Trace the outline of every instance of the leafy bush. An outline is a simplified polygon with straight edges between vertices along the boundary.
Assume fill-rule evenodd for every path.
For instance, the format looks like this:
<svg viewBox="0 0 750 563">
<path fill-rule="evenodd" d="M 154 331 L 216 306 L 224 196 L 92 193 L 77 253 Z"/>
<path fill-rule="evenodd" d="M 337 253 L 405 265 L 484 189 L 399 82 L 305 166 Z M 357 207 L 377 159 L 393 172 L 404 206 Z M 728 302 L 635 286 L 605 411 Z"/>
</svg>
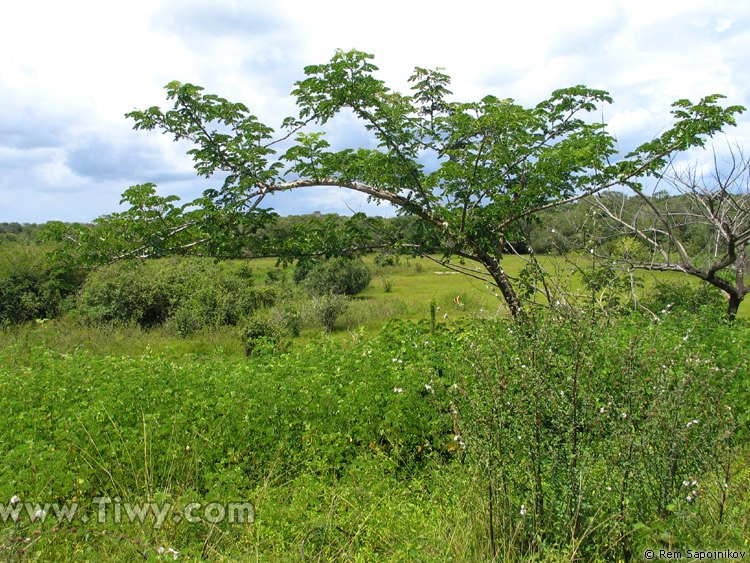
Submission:
<svg viewBox="0 0 750 563">
<path fill-rule="evenodd" d="M 242 325 L 240 331 L 240 336 L 244 346 L 246 355 L 249 356 L 259 350 L 268 348 L 272 349 L 276 347 L 281 337 L 281 332 L 278 326 L 273 322 L 268 314 L 257 313 L 245 320 Z"/>
<path fill-rule="evenodd" d="M 310 304 L 310 308 L 313 318 L 324 328 L 329 332 L 333 330 L 337 319 L 349 308 L 349 300 L 346 296 L 334 293 L 313 298 Z"/>
<path fill-rule="evenodd" d="M 7 326 L 41 318 L 53 318 L 63 310 L 65 300 L 77 290 L 85 278 L 85 272 L 57 264 L 48 264 L 46 256 L 46 248 L 27 244 L 5 244 L 2 248 L 0 267 L 0 326 Z"/>
<path fill-rule="evenodd" d="M 657 314 L 661 311 L 676 311 L 689 314 L 696 314 L 711 311 L 717 312 L 726 309 L 727 300 L 719 289 L 707 283 L 692 283 L 685 281 L 673 281 L 669 283 L 659 283 L 641 300 L 644 305 Z"/>
<path fill-rule="evenodd" d="M 400 263 L 400 259 L 397 254 L 385 252 L 380 253 L 376 254 L 374 260 L 375 264 L 382 267 L 395 266 Z"/>
<path fill-rule="evenodd" d="M 315 265 L 308 273 L 304 281 L 305 287 L 311 295 L 320 296 L 331 293 L 341 295 L 355 295 L 365 290 L 370 283 L 372 275 L 370 269 L 362 260 L 343 257 L 337 257 Z"/>
<path fill-rule="evenodd" d="M 75 315 L 85 323 L 94 325 L 135 323 L 143 327 L 150 327 L 166 323 L 178 334 L 186 335 L 199 328 L 237 324 L 240 319 L 275 302 L 275 290 L 269 287 L 259 288 L 252 287 L 251 271 L 245 263 L 219 263 L 196 259 L 172 259 L 146 262 L 122 262 L 101 268 L 90 276 L 77 300 Z"/>
<path fill-rule="evenodd" d="M 732 379 L 738 366 L 723 350 L 725 344 L 708 329 L 702 317 L 668 317 L 660 323 L 641 315 L 605 320 L 570 313 L 565 316 L 547 316 L 530 322 L 498 324 L 491 332 L 477 333 L 466 350 L 457 405 L 461 424 L 460 442 L 473 462 L 484 468 L 488 489 L 487 505 L 494 518 L 490 534 L 512 539 L 519 555 L 543 551 L 545 545 L 575 546 L 576 558 L 628 559 L 635 545 L 629 535 L 640 523 L 667 520 L 677 511 L 691 511 L 704 490 L 704 476 L 732 464 L 731 445 L 738 438 L 738 406 L 733 397 Z"/>
<path fill-rule="evenodd" d="M 302 328 L 302 316 L 297 307 L 290 305 L 282 306 L 278 306 L 271 310 L 272 319 L 275 325 L 291 336 L 296 337 L 300 335 Z"/>
</svg>

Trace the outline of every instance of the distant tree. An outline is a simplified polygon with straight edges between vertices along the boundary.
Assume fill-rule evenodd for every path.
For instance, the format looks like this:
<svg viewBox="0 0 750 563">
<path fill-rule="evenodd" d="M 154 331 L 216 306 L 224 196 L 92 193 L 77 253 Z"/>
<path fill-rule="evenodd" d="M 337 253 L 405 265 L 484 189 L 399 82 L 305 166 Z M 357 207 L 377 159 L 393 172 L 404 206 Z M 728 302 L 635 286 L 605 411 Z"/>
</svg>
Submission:
<svg viewBox="0 0 750 563">
<path fill-rule="evenodd" d="M 683 272 L 706 282 L 721 290 L 727 298 L 727 316 L 734 318 L 742 301 L 750 291 L 746 278 L 750 264 L 750 158 L 741 147 L 730 145 L 729 156 L 725 161 L 714 152 L 711 172 L 703 172 L 700 167 L 668 165 L 650 193 L 636 185 L 631 192 L 609 193 L 604 197 L 595 197 L 585 200 L 600 211 L 606 234 L 620 241 L 619 245 L 602 245 L 597 252 L 604 258 L 644 270 Z"/>
<path fill-rule="evenodd" d="M 519 221 L 537 212 L 655 172 L 674 153 L 699 144 L 727 124 L 733 124 L 740 107 L 723 108 L 716 103 L 719 96 L 708 97 L 695 104 L 685 100 L 675 103 L 675 125 L 660 137 L 613 164 L 616 143 L 603 124 L 584 119 L 587 114 L 612 101 L 607 92 L 579 86 L 555 91 L 550 98 L 530 108 L 491 95 L 474 102 L 449 101 L 449 77 L 438 70 L 415 68 L 411 95 L 395 92 L 374 76 L 373 56 L 356 50 L 337 52 L 329 63 L 309 66 L 294 90 L 300 116 L 284 120 L 280 135 L 253 116 L 245 105 L 207 94 L 198 86 L 173 82 L 167 86 L 167 97 L 175 103 L 168 112 L 156 107 L 130 112 L 137 129 L 158 130 L 193 144 L 189 151 L 198 173 L 207 178 L 218 172 L 227 174 L 222 186 L 206 190 L 201 198 L 178 206 L 176 197 L 157 196 L 153 185 L 136 186 L 125 192 L 123 201 L 130 209 L 98 221 L 93 230 L 59 229 L 56 235 L 98 260 L 201 250 L 208 254 L 234 254 L 271 220 L 270 212 L 259 207 L 269 194 L 309 186 L 341 186 L 389 203 L 433 226 L 447 266 L 495 286 L 515 316 L 524 310 L 513 280 L 501 265 L 508 243 L 519 235 Z M 375 140 L 376 148 L 353 147 L 332 151 L 321 130 L 309 130 L 308 126 L 324 127 L 342 111 L 354 115 Z M 487 275 L 461 263 L 449 262 L 451 256 L 473 261 L 485 267 Z M 285 143 L 292 144 L 280 157 L 275 151 Z"/>
</svg>

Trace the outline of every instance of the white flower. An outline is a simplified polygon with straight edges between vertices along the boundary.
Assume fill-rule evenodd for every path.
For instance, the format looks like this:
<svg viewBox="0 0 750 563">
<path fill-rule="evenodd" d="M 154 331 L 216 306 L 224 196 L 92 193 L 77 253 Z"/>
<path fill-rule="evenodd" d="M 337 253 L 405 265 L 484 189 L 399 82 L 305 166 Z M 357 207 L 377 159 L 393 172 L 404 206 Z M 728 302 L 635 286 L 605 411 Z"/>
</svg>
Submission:
<svg viewBox="0 0 750 563">
<path fill-rule="evenodd" d="M 396 393 L 402 393 L 404 392 L 403 388 L 394 387 L 393 392 Z"/>
<path fill-rule="evenodd" d="M 592 248 L 590 251 L 591 254 L 594 254 L 595 250 Z"/>
<path fill-rule="evenodd" d="M 600 413 L 604 413 L 605 411 L 605 407 L 603 406 L 601 407 L 600 407 L 599 411 Z"/>
<path fill-rule="evenodd" d="M 683 480 L 683 483 L 682 481 L 683 486 L 688 487 L 690 484 L 691 483 L 687 480 Z"/>
<path fill-rule="evenodd" d="M 692 502 L 693 500 L 693 496 L 691 495 L 687 495 L 686 499 L 688 502 Z"/>
<path fill-rule="evenodd" d="M 612 491 L 612 487 L 608 486 L 606 488 L 607 491 Z"/>
<path fill-rule="evenodd" d="M 455 435 L 454 436 L 454 441 L 461 441 L 461 436 L 457 434 Z"/>
<path fill-rule="evenodd" d="M 527 510 L 526 509 L 525 504 L 523 504 L 521 505 L 520 514 L 521 516 L 525 516 L 527 514 Z"/>
<path fill-rule="evenodd" d="M 622 416 L 623 419 L 627 418 L 627 413 L 625 412 L 623 412 L 621 416 Z"/>
<path fill-rule="evenodd" d="M 166 550 L 167 555 L 168 554 L 170 554 L 173 556 L 173 560 L 177 560 L 179 555 L 179 551 L 174 549 L 175 548 L 170 548 Z"/>
<path fill-rule="evenodd" d="M 426 390 L 434 393 L 434 390 L 432 386 L 428 384 L 425 384 L 424 386 Z"/>
<path fill-rule="evenodd" d="M 35 512 L 32 518 L 32 522 L 38 520 L 43 520 L 46 516 L 46 511 L 40 509 Z"/>
<path fill-rule="evenodd" d="M 165 552 L 165 548 L 162 546 L 161 546 L 156 549 L 157 554 L 161 555 L 162 554 Z"/>
<path fill-rule="evenodd" d="M 9 503 L 10 505 L 14 505 L 20 502 L 20 498 L 16 495 L 13 495 L 10 500 Z"/>
</svg>

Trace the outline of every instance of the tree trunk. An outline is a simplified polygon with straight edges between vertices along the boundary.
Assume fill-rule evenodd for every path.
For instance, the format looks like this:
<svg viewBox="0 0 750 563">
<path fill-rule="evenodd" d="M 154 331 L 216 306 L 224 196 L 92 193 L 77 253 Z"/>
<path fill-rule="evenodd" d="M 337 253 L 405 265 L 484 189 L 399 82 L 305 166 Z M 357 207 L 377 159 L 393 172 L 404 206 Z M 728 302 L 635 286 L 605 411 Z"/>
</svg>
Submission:
<svg viewBox="0 0 750 563">
<path fill-rule="evenodd" d="M 728 305 L 726 313 L 729 319 L 733 321 L 736 317 L 740 303 L 741 303 L 742 299 L 738 293 L 734 292 L 729 292 L 729 298 Z"/>
<path fill-rule="evenodd" d="M 513 317 L 518 318 L 523 315 L 523 307 L 510 279 L 507 274 L 500 265 L 498 260 L 494 257 L 486 254 L 480 257 L 483 264 L 487 269 L 498 287 Z"/>
</svg>

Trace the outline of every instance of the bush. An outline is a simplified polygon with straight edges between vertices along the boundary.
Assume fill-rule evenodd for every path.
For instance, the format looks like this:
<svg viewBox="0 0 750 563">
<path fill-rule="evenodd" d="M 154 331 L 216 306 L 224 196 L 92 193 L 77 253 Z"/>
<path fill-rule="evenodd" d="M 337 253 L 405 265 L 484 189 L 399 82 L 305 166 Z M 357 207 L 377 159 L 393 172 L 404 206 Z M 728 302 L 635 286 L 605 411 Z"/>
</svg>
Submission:
<svg viewBox="0 0 750 563">
<path fill-rule="evenodd" d="M 627 560 L 635 545 L 630 536 L 640 523 L 665 521 L 678 512 L 691 512 L 698 496 L 705 494 L 704 476 L 723 471 L 731 463 L 730 446 L 737 437 L 737 404 L 731 398 L 731 376 L 738 369 L 725 353 L 721 339 L 715 339 L 701 317 L 671 317 L 656 323 L 649 317 L 637 315 L 606 321 L 570 313 L 567 317 L 547 316 L 535 322 L 501 324 L 491 331 L 477 332 L 466 350 L 456 403 L 461 427 L 458 443 L 472 460 L 486 471 L 488 508 L 496 517 L 492 533 L 515 540 L 519 555 L 541 552 L 546 545 L 575 546 L 575 559 Z"/>
<path fill-rule="evenodd" d="M 400 263 L 400 257 L 396 254 L 383 252 L 376 254 L 374 260 L 375 264 L 382 267 L 395 266 Z"/>
<path fill-rule="evenodd" d="M 723 312 L 727 305 L 727 300 L 719 289 L 707 283 L 702 282 L 692 283 L 685 281 L 674 281 L 668 284 L 659 282 L 642 300 L 642 304 L 658 315 L 660 311 L 677 311 L 690 314 L 697 314 L 710 311 Z"/>
<path fill-rule="evenodd" d="M 267 314 L 260 313 L 256 313 L 242 324 L 240 331 L 240 337 L 244 346 L 246 355 L 249 356 L 261 350 L 268 349 L 274 349 L 280 341 L 282 335 L 280 330 Z"/>
<path fill-rule="evenodd" d="M 305 288 L 312 296 L 320 296 L 328 294 L 347 295 L 355 295 L 365 290 L 369 284 L 372 276 L 369 268 L 362 260 L 343 257 L 339 257 L 330 259 L 315 266 L 308 273 L 304 281 Z"/>
<path fill-rule="evenodd" d="M 313 317 L 319 324 L 329 332 L 332 331 L 338 318 L 349 308 L 349 299 L 343 295 L 332 293 L 330 294 L 313 298 L 310 305 Z"/>
<path fill-rule="evenodd" d="M 41 318 L 52 318 L 58 315 L 64 307 L 64 301 L 79 288 L 85 278 L 85 271 L 47 263 L 46 249 L 39 246 L 24 244 L 8 244 L 3 246 L 0 267 L 0 326 L 7 326 Z"/>
<path fill-rule="evenodd" d="M 252 288 L 251 269 L 244 263 L 220 263 L 198 259 L 170 259 L 144 262 L 122 262 L 101 268 L 90 276 L 77 300 L 75 313 L 84 323 L 94 325 L 135 323 L 142 327 L 151 327 L 165 323 L 177 333 L 184 336 L 200 328 L 237 324 L 240 319 L 274 303 L 276 298 L 275 289 L 268 287 Z"/>
</svg>

